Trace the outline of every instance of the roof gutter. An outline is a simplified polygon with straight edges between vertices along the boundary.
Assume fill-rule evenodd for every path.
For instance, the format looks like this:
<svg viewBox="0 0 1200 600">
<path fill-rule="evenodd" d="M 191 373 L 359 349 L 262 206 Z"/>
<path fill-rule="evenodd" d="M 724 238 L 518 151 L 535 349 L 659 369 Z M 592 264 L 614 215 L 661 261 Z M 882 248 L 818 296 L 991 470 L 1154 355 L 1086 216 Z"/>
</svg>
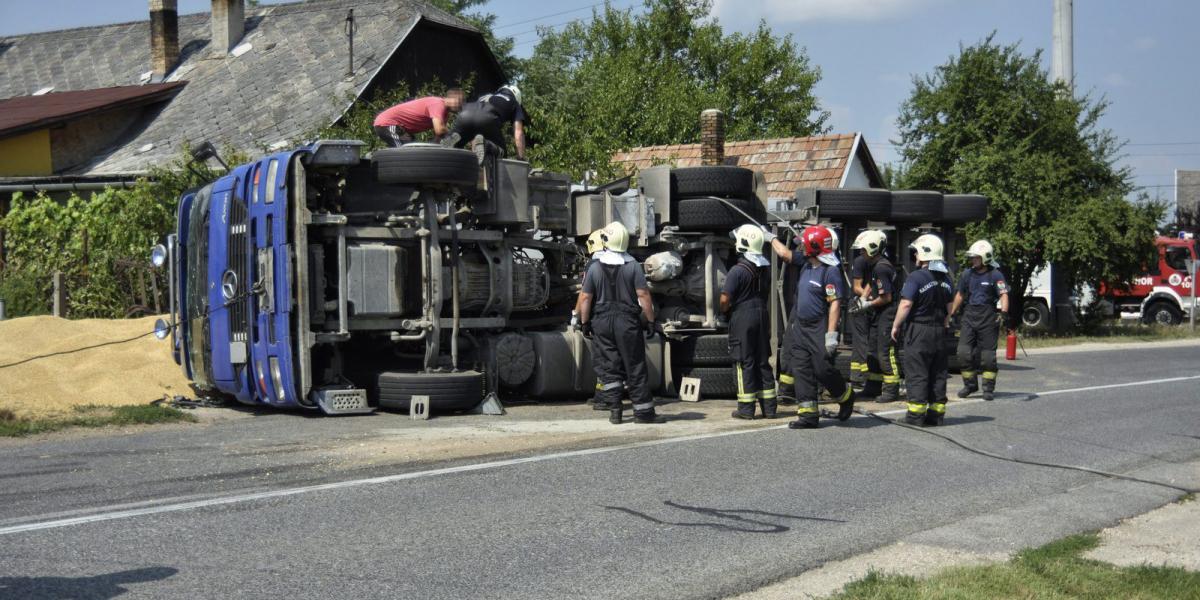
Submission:
<svg viewBox="0 0 1200 600">
<path fill-rule="evenodd" d="M 122 179 L 113 181 L 99 182 L 40 183 L 33 182 L 14 184 L 6 184 L 0 183 L 0 193 L 33 192 L 89 191 L 97 191 L 109 188 L 133 188 L 136 184 L 138 179 Z"/>
</svg>

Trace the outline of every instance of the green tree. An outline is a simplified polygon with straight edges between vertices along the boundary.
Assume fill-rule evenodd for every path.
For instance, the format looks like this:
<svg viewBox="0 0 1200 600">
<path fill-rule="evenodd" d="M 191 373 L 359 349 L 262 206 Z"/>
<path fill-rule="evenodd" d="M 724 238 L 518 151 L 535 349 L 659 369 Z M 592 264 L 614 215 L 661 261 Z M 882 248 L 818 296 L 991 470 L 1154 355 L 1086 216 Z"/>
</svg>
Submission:
<svg viewBox="0 0 1200 600">
<path fill-rule="evenodd" d="M 618 174 L 609 160 L 613 152 L 637 146 L 696 142 L 699 138 L 699 113 L 709 107 L 725 111 L 727 139 L 809 135 L 825 131 L 826 114 L 811 93 L 821 74 L 789 36 L 775 37 L 764 21 L 752 34 L 725 34 L 717 22 L 709 18 L 710 0 L 645 0 L 644 13 L 615 9 L 608 3 L 588 21 L 576 20 L 557 32 L 546 28 L 525 67 L 522 83 L 525 107 L 530 114 L 531 159 L 542 166 L 579 175 L 594 168 L 602 177 Z"/>
<path fill-rule="evenodd" d="M 1013 311 L 1019 311 L 1032 274 L 1050 262 L 1065 273 L 1071 287 L 1130 279 L 1154 250 L 1154 228 L 1165 208 L 1154 202 L 1131 203 L 1125 199 L 1132 190 L 1129 170 L 1114 165 L 1121 144 L 1111 132 L 1098 126 L 1108 103 L 1103 99 L 1076 97 L 1062 83 L 1051 83 L 1041 65 L 1041 52 L 1023 56 L 1016 45 L 1000 46 L 990 36 L 977 45 L 960 48 L 959 53 L 928 75 L 915 78 L 912 94 L 902 105 L 899 119 L 904 187 L 983 193 L 991 199 L 987 220 L 966 227 L 970 239 L 985 238 L 995 243 L 1012 289 Z"/>
</svg>

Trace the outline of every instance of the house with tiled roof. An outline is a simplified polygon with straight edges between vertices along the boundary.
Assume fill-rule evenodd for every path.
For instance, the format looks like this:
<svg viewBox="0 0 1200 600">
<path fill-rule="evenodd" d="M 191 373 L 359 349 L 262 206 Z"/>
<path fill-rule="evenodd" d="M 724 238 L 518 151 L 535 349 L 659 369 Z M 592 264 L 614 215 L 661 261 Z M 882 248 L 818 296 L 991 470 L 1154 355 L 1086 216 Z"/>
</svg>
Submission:
<svg viewBox="0 0 1200 600">
<path fill-rule="evenodd" d="M 779 199 L 792 198 L 798 188 L 885 188 L 884 181 L 861 133 L 816 136 L 724 142 L 723 164 L 740 166 L 762 173 L 767 183 L 770 197 Z M 612 161 L 630 173 L 656 165 L 669 164 L 675 167 L 701 166 L 702 144 L 687 144 L 640 147 L 614 154 Z"/>
<path fill-rule="evenodd" d="M 177 0 L 149 0 L 149 20 L 0 38 L 0 192 L 55 182 L 119 183 L 179 157 L 184 147 L 206 141 L 252 152 L 295 141 L 339 120 L 355 101 L 394 87 L 418 88 L 434 81 L 450 84 L 472 79 L 477 89 L 493 89 L 505 82 L 503 71 L 478 30 L 462 20 L 421 0 L 324 0 L 246 7 L 244 0 L 212 0 L 212 12 L 177 16 Z"/>
</svg>

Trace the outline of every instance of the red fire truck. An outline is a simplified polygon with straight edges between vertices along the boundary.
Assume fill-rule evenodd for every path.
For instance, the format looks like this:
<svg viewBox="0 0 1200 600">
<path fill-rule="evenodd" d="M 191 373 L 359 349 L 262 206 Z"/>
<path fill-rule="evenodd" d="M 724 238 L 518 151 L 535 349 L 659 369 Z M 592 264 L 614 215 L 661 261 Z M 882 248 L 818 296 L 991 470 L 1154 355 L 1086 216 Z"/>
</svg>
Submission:
<svg viewBox="0 0 1200 600">
<path fill-rule="evenodd" d="M 1145 324 L 1176 325 L 1187 319 L 1192 309 L 1192 288 L 1193 284 L 1188 265 L 1189 261 L 1196 261 L 1200 252 L 1197 240 L 1160 237 L 1156 240 L 1159 260 L 1148 267 L 1147 271 L 1135 277 L 1128 287 L 1101 285 L 1100 296 L 1112 304 L 1114 315 L 1119 316 L 1123 313 L 1138 313 Z"/>
</svg>

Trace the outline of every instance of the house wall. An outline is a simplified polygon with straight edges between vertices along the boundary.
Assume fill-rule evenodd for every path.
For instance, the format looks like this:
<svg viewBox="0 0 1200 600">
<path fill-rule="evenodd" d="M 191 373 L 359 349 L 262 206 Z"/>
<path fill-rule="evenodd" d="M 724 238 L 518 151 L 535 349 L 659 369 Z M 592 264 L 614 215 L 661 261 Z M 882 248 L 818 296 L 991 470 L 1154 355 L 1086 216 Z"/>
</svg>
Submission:
<svg viewBox="0 0 1200 600">
<path fill-rule="evenodd" d="M 505 83 L 484 43 L 475 36 L 425 22 L 416 26 L 404 41 L 389 63 L 383 67 L 364 96 L 369 98 L 377 89 L 390 89 L 397 86 L 406 87 L 411 84 L 419 88 L 431 82 L 439 82 L 448 86 L 466 84 L 468 79 L 473 80 L 470 89 L 466 89 L 469 98 L 493 91 Z"/>
<path fill-rule="evenodd" d="M 0 139 L 0 176 L 36 176 L 49 175 L 53 173 L 53 168 L 51 150 L 51 136 L 48 130 L 43 129 L 7 138 Z"/>
<path fill-rule="evenodd" d="M 58 173 L 83 164 L 97 157 L 101 150 L 113 146 L 127 129 L 141 118 L 144 110 L 140 107 L 103 112 L 71 121 L 50 130 L 50 145 L 52 152 L 53 172 Z"/>
<path fill-rule="evenodd" d="M 859 160 L 856 159 L 851 161 L 847 169 L 845 176 L 844 188 L 872 188 L 870 180 L 862 164 Z"/>
</svg>

